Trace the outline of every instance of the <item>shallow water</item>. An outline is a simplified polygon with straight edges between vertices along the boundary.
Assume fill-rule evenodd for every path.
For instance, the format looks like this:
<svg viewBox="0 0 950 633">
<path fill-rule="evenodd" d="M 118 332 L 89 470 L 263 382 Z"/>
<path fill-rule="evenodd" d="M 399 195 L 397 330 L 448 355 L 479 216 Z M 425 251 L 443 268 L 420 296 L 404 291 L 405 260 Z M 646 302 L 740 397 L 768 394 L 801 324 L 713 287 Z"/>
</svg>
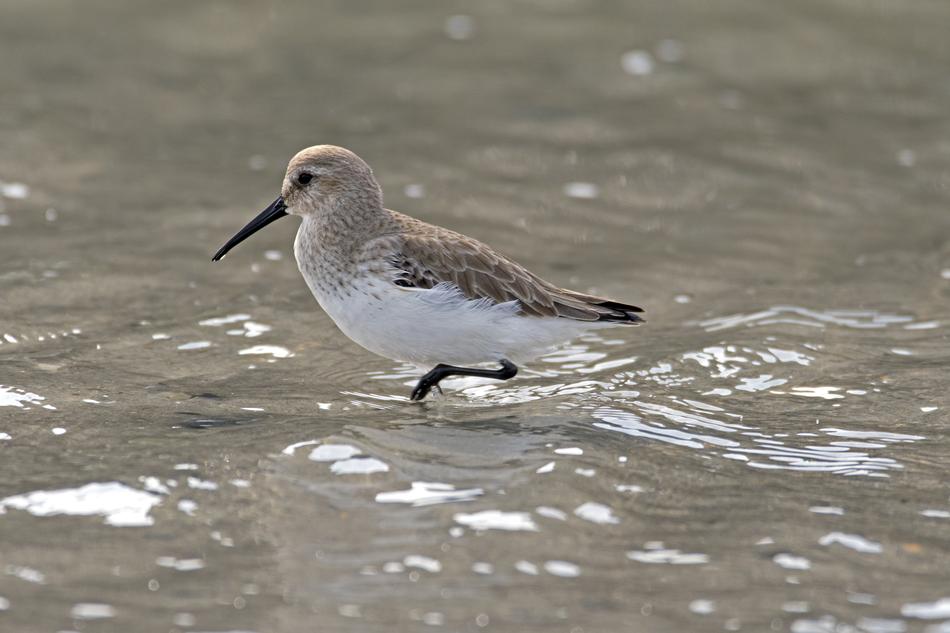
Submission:
<svg viewBox="0 0 950 633">
<path fill-rule="evenodd" d="M 950 631 L 950 490 L 947 486 L 950 259 L 948 83 L 950 6 L 940 2 L 675 3 L 625 7 L 585 2 L 377 3 L 81 3 L 9 0 L 0 8 L 0 133 L 0 630 L 7 631 L 733 631 L 852 632 Z M 411 370 L 362 351 L 343 337 L 311 299 L 291 257 L 292 219 L 268 228 L 214 266 L 210 253 L 276 194 L 285 161 L 299 148 L 319 141 L 351 146 L 375 167 L 390 206 L 482 238 L 554 282 L 644 305 L 649 324 L 582 339 L 526 368 L 511 383 L 454 380 L 442 400 L 410 405 Z"/>
</svg>

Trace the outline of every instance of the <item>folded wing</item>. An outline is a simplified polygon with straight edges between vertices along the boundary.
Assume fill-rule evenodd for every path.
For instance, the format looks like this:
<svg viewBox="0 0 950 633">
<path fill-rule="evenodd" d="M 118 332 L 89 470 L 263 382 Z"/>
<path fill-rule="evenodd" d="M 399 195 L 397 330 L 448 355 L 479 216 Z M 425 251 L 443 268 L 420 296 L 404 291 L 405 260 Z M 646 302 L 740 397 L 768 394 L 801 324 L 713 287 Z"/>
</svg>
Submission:
<svg viewBox="0 0 950 633">
<path fill-rule="evenodd" d="M 520 265 L 472 238 L 398 214 L 393 213 L 396 220 L 404 227 L 404 231 L 390 237 L 396 254 L 390 262 L 396 271 L 394 281 L 397 285 L 420 288 L 431 288 L 440 283 L 453 283 L 469 299 L 487 298 L 497 303 L 518 300 L 523 315 L 533 317 L 556 317 L 593 322 L 597 321 L 635 324 L 644 321 L 636 314 L 642 312 L 641 308 L 607 299 L 560 288 L 543 280 Z"/>
</svg>

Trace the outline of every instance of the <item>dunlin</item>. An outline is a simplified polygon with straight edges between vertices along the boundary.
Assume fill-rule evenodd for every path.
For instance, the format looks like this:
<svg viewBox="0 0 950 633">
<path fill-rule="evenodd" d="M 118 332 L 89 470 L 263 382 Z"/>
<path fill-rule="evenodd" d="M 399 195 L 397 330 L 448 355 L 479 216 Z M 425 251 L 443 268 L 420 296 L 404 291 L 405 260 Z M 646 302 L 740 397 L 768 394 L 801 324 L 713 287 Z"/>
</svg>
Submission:
<svg viewBox="0 0 950 633">
<path fill-rule="evenodd" d="M 443 379 L 454 374 L 508 380 L 517 374 L 516 362 L 524 362 L 591 329 L 640 323 L 642 308 L 554 286 L 477 240 L 385 208 L 380 187 L 370 167 L 354 153 L 338 146 L 320 145 L 301 150 L 289 163 L 279 197 L 227 242 L 212 258 L 216 262 L 238 243 L 279 218 L 290 214 L 302 217 L 293 247 L 298 267 L 319 304 L 348 337 L 371 352 L 395 360 L 433 368 L 421 378 L 411 393 L 411 400 L 421 400 Z M 481 363 L 500 363 L 499 369 L 468 368 Z"/>
</svg>

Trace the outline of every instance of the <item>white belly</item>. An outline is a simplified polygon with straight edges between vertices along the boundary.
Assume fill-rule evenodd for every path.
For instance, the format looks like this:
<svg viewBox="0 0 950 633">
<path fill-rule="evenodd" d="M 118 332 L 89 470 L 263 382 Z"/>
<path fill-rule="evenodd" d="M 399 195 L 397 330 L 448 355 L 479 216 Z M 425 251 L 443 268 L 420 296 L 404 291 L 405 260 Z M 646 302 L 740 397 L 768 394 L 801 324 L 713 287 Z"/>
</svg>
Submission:
<svg viewBox="0 0 950 633">
<path fill-rule="evenodd" d="M 356 279 L 344 280 L 345 274 L 321 259 L 324 254 L 307 235 L 308 222 L 305 218 L 295 240 L 295 254 L 299 269 L 319 304 L 348 337 L 369 351 L 390 359 L 409 362 L 428 368 L 440 363 L 464 366 L 488 362 L 495 363 L 504 358 L 519 363 L 540 355 L 588 330 L 601 328 L 610 324 L 551 317 L 521 317 L 517 301 L 496 304 L 489 300 L 469 300 L 454 285 L 442 284 L 430 289 L 399 287 L 379 272 L 380 266 L 368 266 L 356 273 Z"/>
<path fill-rule="evenodd" d="M 521 363 L 545 352 L 587 330 L 605 325 L 558 318 L 519 317 L 517 301 L 495 304 L 488 300 L 467 300 L 455 286 L 440 285 L 428 290 L 399 287 L 387 280 L 365 278 L 349 287 L 349 294 L 333 292 L 323 284 L 307 282 L 319 304 L 347 336 L 367 350 L 388 358 L 430 367 L 442 363 L 466 366 L 479 363 L 496 362 L 503 358 Z"/>
</svg>

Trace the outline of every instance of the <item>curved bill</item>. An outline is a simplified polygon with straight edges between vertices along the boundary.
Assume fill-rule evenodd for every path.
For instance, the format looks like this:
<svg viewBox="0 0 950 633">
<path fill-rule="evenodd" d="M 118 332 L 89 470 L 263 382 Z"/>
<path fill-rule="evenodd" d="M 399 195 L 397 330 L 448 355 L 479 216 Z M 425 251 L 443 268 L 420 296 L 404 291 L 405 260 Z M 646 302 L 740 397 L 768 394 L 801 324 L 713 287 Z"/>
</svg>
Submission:
<svg viewBox="0 0 950 633">
<path fill-rule="evenodd" d="M 286 205 L 282 197 L 279 197 L 223 245 L 212 258 L 212 261 L 218 261 L 223 258 L 228 251 L 254 233 L 271 223 L 287 215 L 286 209 Z"/>
</svg>

